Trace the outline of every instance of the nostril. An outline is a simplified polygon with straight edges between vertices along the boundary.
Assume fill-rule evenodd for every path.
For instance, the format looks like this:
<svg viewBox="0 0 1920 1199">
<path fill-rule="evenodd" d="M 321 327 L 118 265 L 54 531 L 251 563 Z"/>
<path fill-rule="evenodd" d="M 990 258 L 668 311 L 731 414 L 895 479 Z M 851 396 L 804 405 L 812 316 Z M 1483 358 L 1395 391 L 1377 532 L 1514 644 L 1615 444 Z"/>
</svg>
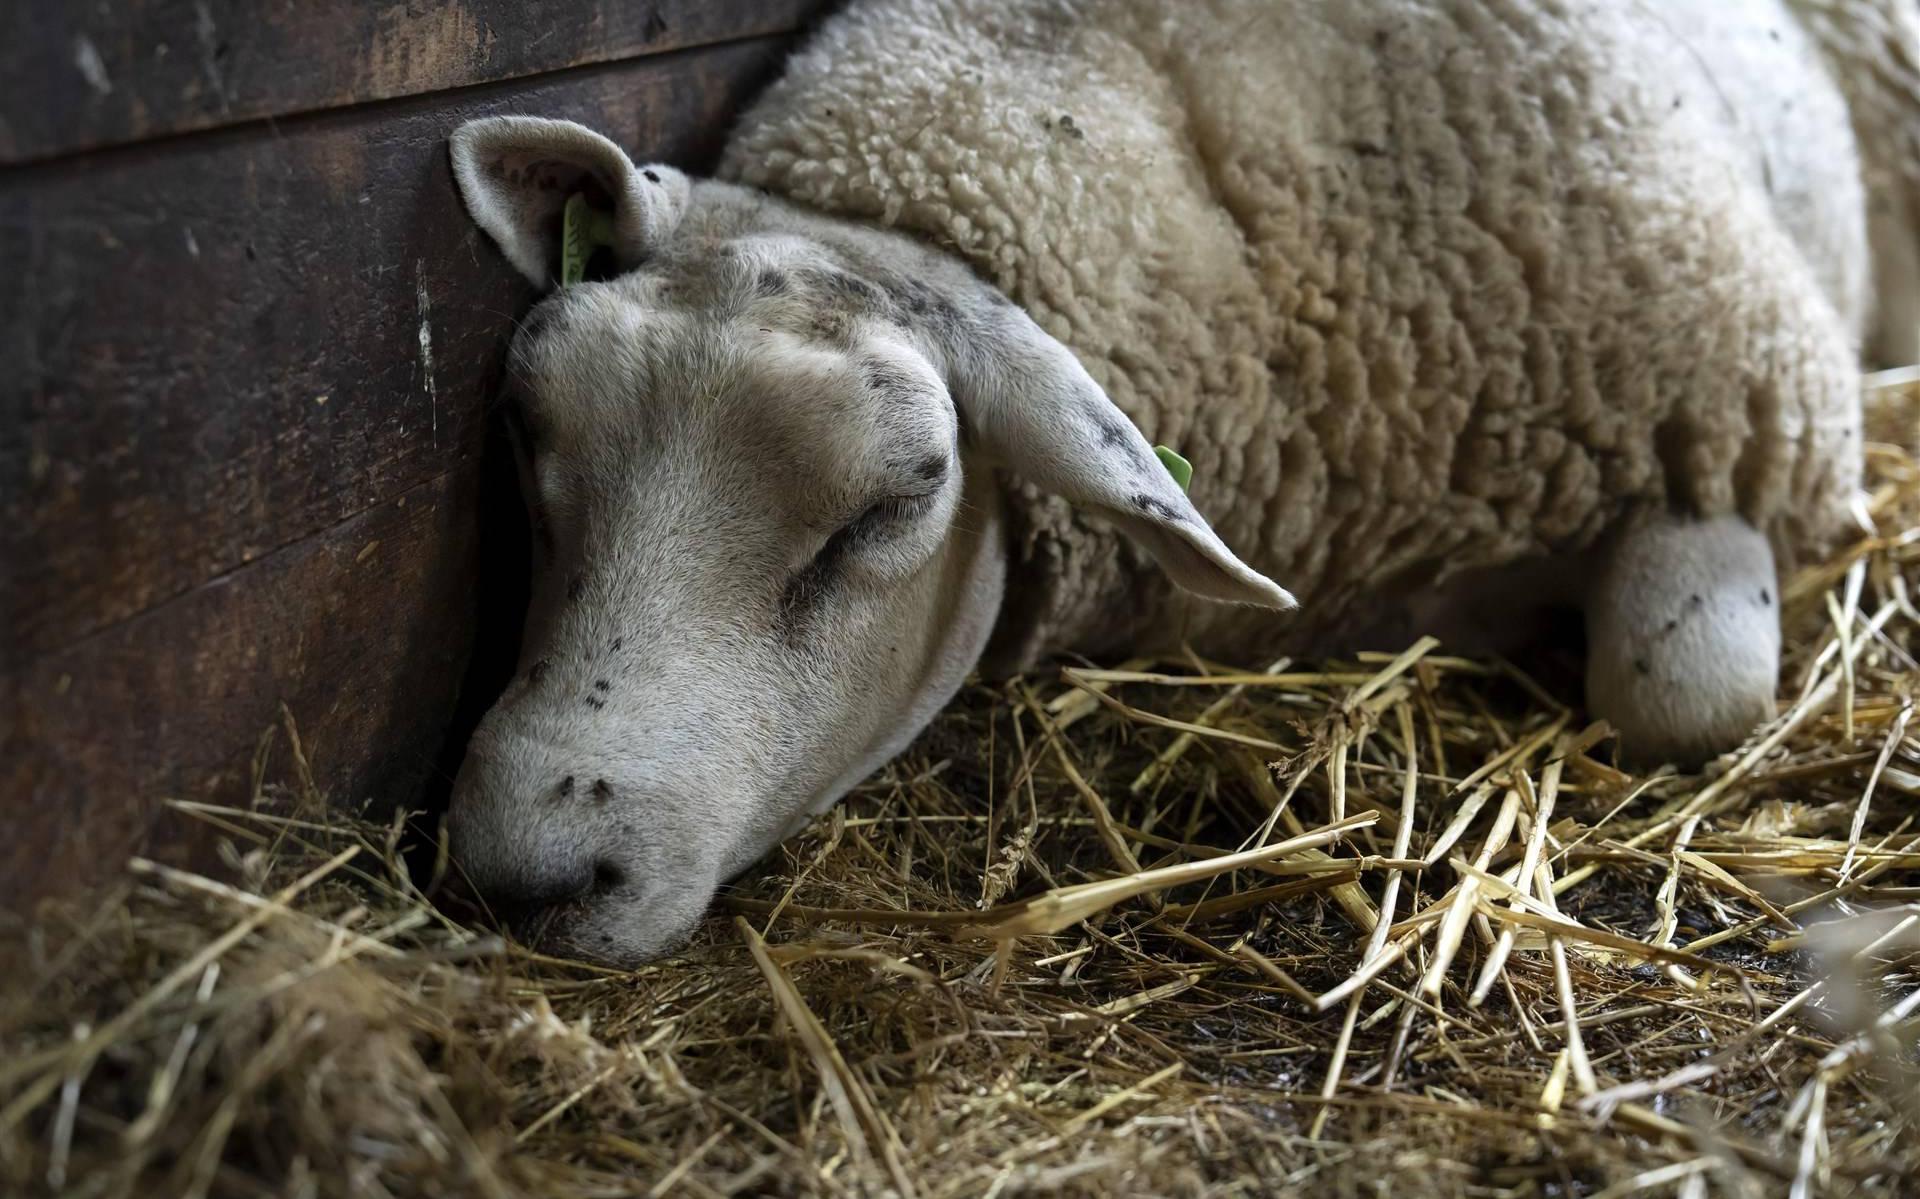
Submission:
<svg viewBox="0 0 1920 1199">
<path fill-rule="evenodd" d="M 603 859 L 596 862 L 594 870 L 594 890 L 601 892 L 616 890 L 626 883 L 626 872 L 617 863 Z"/>
</svg>

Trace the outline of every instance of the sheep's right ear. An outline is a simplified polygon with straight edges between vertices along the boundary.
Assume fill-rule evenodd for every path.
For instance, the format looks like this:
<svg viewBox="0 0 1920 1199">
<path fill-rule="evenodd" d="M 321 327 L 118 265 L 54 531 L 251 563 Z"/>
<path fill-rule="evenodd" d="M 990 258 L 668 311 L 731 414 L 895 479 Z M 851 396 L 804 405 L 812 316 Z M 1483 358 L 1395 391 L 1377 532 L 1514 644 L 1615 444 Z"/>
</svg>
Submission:
<svg viewBox="0 0 1920 1199">
<path fill-rule="evenodd" d="M 949 388 L 981 451 L 1032 483 L 1103 514 L 1150 553 L 1178 585 L 1205 598 L 1285 610 L 1297 606 L 1292 595 L 1238 558 L 1212 529 L 1136 427 L 1080 365 L 1072 353 L 1016 308 L 1002 304 L 993 307 L 944 342 Z"/>
<path fill-rule="evenodd" d="M 456 129 L 450 142 L 454 175 L 469 213 L 519 271 L 539 288 L 551 288 L 559 279 L 563 207 L 570 196 L 583 190 L 594 205 L 612 210 L 613 255 L 622 269 L 635 267 L 674 231 L 689 202 L 690 182 L 682 172 L 662 165 L 636 167 L 619 145 L 575 122 L 509 115 L 471 121 Z"/>
</svg>

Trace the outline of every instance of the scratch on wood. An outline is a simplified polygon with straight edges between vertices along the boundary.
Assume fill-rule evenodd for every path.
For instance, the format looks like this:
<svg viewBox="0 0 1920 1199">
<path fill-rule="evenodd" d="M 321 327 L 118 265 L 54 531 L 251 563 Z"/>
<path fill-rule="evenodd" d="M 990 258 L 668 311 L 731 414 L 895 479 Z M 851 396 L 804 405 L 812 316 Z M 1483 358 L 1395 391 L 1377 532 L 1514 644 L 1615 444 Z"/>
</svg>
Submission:
<svg viewBox="0 0 1920 1199">
<path fill-rule="evenodd" d="M 225 55 L 225 47 L 219 42 L 214 17 L 206 0 L 195 0 L 195 30 L 200 47 L 203 70 L 219 102 L 222 112 L 230 111 L 231 106 L 219 60 Z"/>
<path fill-rule="evenodd" d="M 74 49 L 74 61 L 77 68 L 90 86 L 101 95 L 108 95 L 113 89 L 104 62 L 96 46 L 84 33 L 75 38 Z"/>
<path fill-rule="evenodd" d="M 437 385 L 435 376 L 432 345 L 430 298 L 424 272 L 424 259 L 416 259 L 416 298 L 419 321 L 418 338 L 420 363 L 430 404 L 431 433 L 433 444 L 437 445 Z"/>
</svg>

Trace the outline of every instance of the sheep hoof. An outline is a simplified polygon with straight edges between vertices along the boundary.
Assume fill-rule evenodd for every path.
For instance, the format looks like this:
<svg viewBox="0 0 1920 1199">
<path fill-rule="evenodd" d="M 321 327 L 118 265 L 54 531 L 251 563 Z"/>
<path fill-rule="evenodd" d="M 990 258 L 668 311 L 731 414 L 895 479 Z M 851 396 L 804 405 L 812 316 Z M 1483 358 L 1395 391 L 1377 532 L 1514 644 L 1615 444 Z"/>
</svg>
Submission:
<svg viewBox="0 0 1920 1199">
<path fill-rule="evenodd" d="M 1659 514 L 1630 523 L 1602 552 L 1586 605 L 1589 651 L 1587 691 L 1589 709 L 1616 727 L 1624 760 L 1639 766 L 1667 762 L 1690 768 L 1737 746 L 1758 725 L 1772 717 L 1780 653 L 1779 601 L 1774 559 L 1766 540 L 1745 521 L 1728 516 L 1699 522 Z"/>
</svg>

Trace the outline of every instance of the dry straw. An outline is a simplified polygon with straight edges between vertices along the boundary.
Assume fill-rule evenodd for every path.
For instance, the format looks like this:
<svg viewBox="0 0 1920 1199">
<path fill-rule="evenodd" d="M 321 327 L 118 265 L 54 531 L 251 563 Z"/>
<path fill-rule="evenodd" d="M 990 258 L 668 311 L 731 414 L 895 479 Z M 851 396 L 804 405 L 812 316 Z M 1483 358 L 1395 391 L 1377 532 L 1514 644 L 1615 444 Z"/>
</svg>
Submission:
<svg viewBox="0 0 1920 1199">
<path fill-rule="evenodd" d="M 17 1194 L 399 1196 L 1220 1194 L 1593 1195 L 1911 1194 L 1919 1173 L 1920 747 L 1912 717 L 1920 673 L 1920 386 L 1872 379 L 1863 533 L 1790 583 L 1780 716 L 1704 775 L 1625 775 L 1577 710 L 1574 665 L 1549 655 L 1517 667 L 1448 657 L 1433 642 L 1344 662 L 1232 669 L 1186 656 L 972 690 L 902 760 L 733 888 L 683 955 L 630 973 L 534 956 L 459 920 L 443 857 L 401 854 L 407 830 L 328 810 L 288 720 L 278 752 L 290 780 L 243 809 L 172 805 L 225 839 L 224 867 L 201 872 L 139 859 L 108 900 L 47 910 L 16 930 L 0 1028 L 0 1189 Z"/>
</svg>

